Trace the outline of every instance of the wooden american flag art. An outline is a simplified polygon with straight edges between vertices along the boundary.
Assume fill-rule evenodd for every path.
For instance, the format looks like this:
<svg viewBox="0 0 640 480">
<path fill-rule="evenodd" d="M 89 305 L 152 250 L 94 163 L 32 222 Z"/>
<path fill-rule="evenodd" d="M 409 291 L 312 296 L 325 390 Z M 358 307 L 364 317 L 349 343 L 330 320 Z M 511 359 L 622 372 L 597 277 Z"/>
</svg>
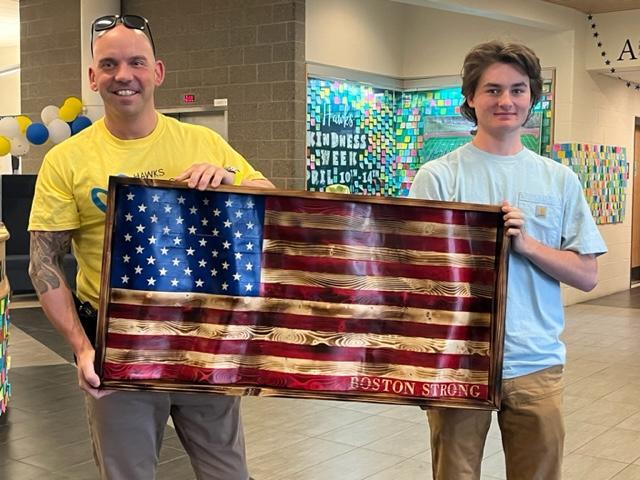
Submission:
<svg viewBox="0 0 640 480">
<path fill-rule="evenodd" d="M 114 177 L 110 180 L 98 330 L 97 367 L 104 388 L 197 391 L 242 395 L 266 395 L 494 409 L 500 401 L 507 247 L 500 207 L 349 195 L 225 187 L 206 191 L 191 190 L 178 183 Z"/>
</svg>

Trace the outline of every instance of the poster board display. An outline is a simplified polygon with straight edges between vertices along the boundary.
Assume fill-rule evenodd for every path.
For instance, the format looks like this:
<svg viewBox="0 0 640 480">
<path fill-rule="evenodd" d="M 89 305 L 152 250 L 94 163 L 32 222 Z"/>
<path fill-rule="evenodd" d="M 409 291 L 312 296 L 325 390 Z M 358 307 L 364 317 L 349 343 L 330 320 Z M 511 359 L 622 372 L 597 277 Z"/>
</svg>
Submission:
<svg viewBox="0 0 640 480">
<path fill-rule="evenodd" d="M 553 159 L 571 168 L 577 175 L 581 182 L 586 200 L 589 205 L 593 217 L 597 224 L 623 223 L 625 216 L 626 193 L 629 177 L 629 164 L 625 147 L 607 145 L 574 143 L 558 143 L 553 145 Z"/>
<path fill-rule="evenodd" d="M 0 222 L 0 416 L 6 412 L 11 394 L 11 385 L 9 381 L 9 372 L 11 360 L 8 349 L 9 345 L 9 330 L 10 326 L 9 303 L 10 286 L 6 274 L 6 253 L 5 246 L 6 242 L 9 238 L 9 233 L 2 222 Z"/>
</svg>

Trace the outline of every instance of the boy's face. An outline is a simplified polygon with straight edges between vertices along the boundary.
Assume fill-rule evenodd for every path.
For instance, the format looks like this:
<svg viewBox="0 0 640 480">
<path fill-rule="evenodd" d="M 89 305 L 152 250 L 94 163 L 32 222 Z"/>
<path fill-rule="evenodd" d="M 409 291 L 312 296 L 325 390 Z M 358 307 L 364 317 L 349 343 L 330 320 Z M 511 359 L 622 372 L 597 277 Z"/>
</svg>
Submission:
<svg viewBox="0 0 640 480">
<path fill-rule="evenodd" d="M 525 122 L 531 105 L 530 79 L 520 70 L 511 64 L 499 63 L 494 63 L 485 70 L 481 76 L 472 98 L 467 99 L 469 106 L 475 109 L 479 131 L 484 131 L 498 137 L 518 131 Z"/>
</svg>

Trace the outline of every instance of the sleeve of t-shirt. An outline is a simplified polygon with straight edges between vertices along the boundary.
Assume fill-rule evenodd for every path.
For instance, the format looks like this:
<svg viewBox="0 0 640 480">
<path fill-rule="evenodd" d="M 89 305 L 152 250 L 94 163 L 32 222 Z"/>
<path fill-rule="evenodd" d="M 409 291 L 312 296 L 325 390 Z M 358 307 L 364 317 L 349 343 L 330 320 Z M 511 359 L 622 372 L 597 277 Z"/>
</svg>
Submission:
<svg viewBox="0 0 640 480">
<path fill-rule="evenodd" d="M 253 166 L 239 153 L 221 137 L 217 133 L 213 132 L 215 137 L 213 138 L 216 151 L 219 152 L 220 157 L 223 158 L 223 167 L 232 167 L 237 168 L 243 180 L 254 180 L 265 179 L 265 176 L 260 172 L 253 168 Z"/>
<path fill-rule="evenodd" d="M 71 186 L 73 181 L 69 176 L 71 172 L 63 173 L 60 163 L 54 160 L 54 156 L 50 153 L 45 156 L 37 178 L 34 197 L 33 199 L 29 223 L 28 231 L 58 231 L 73 230 L 79 228 L 80 224 L 78 210 Z"/>
<path fill-rule="evenodd" d="M 578 178 L 573 172 L 569 173 L 565 186 L 567 195 L 564 204 L 562 232 L 561 247 L 564 250 L 571 250 L 581 254 L 594 254 L 599 255 L 607 252 L 607 247 L 596 225 L 583 193 L 582 187 Z"/>
<path fill-rule="evenodd" d="M 442 187 L 442 183 L 438 178 L 436 174 L 432 169 L 423 167 L 424 168 L 420 168 L 413 181 L 408 196 L 410 198 L 436 200 L 444 201 L 448 200 L 443 188 Z"/>
</svg>

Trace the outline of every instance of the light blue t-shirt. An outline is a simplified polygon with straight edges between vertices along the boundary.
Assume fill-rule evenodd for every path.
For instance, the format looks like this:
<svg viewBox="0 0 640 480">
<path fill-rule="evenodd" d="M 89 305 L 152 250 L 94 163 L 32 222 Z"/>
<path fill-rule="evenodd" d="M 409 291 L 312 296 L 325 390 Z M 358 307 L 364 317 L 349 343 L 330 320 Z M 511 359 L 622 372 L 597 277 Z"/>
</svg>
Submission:
<svg viewBox="0 0 640 480">
<path fill-rule="evenodd" d="M 513 156 L 499 156 L 482 151 L 472 144 L 467 144 L 448 154 L 421 167 L 412 185 L 409 196 L 415 198 L 499 205 L 505 200 L 525 213 L 525 226 L 527 233 L 542 243 L 555 249 L 570 250 L 583 254 L 602 254 L 608 250 L 594 222 L 577 177 L 569 168 L 525 149 Z M 559 283 L 524 257 L 512 251 L 510 255 L 508 273 L 503 378 L 513 378 L 565 363 L 566 349 L 559 337 L 564 327 L 564 314 Z"/>
</svg>

